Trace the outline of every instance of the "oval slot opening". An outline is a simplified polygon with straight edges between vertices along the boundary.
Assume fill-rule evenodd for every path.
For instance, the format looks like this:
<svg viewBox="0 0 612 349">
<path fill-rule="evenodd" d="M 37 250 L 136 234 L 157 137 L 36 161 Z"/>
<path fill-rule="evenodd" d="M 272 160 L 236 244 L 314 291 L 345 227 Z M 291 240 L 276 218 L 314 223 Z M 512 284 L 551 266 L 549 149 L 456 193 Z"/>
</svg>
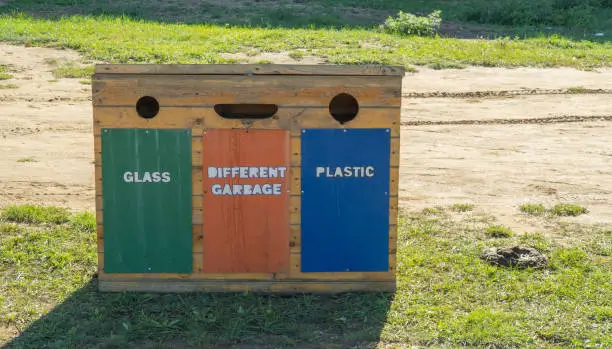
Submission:
<svg viewBox="0 0 612 349">
<path fill-rule="evenodd" d="M 213 107 L 215 111 L 220 117 L 231 119 L 263 119 L 272 117 L 278 110 L 278 106 L 273 104 L 218 104 Z"/>
<path fill-rule="evenodd" d="M 137 101 L 136 108 L 138 115 L 144 118 L 149 119 L 155 117 L 159 112 L 160 107 L 158 101 L 154 97 L 148 96 L 144 96 Z"/>
<path fill-rule="evenodd" d="M 341 124 L 343 124 L 352 120 L 356 117 L 359 111 L 359 106 L 357 101 L 351 94 L 342 93 L 337 95 L 333 98 L 329 104 L 329 111 L 333 118 Z"/>
</svg>

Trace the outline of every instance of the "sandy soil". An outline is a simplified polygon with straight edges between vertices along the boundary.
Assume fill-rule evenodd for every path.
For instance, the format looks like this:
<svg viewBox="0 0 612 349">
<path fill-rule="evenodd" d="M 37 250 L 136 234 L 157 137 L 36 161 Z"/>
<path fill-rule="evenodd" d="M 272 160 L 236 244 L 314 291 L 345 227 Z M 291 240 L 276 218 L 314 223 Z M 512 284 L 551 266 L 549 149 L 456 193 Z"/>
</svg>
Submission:
<svg viewBox="0 0 612 349">
<path fill-rule="evenodd" d="M 475 204 L 479 210 L 520 231 L 540 231 L 547 228 L 542 221 L 526 218 L 518 213 L 518 205 L 529 201 L 551 205 L 560 202 L 574 202 L 588 207 L 590 213 L 572 220 L 587 223 L 612 223 L 612 206 L 608 203 L 612 193 L 612 111 L 609 107 L 612 94 L 604 90 L 612 89 L 612 70 L 588 72 L 569 69 L 527 69 L 470 68 L 462 70 L 436 70 L 422 69 L 417 73 L 408 73 L 404 81 L 403 124 L 402 134 L 400 200 L 402 206 L 411 209 L 468 202 Z M 0 206 L 22 203 L 40 203 L 63 206 L 74 210 L 94 210 L 93 139 L 91 135 L 90 86 L 80 84 L 78 79 L 63 79 L 53 82 L 51 61 L 81 62 L 79 55 L 71 51 L 0 45 L 0 64 L 8 64 L 15 77 L 0 84 L 17 84 L 18 89 L 0 89 Z M 277 63 L 289 63 L 291 57 L 265 57 Z M 589 89 L 581 93 L 566 94 L 565 89 L 578 87 Z M 566 116 L 581 116 L 584 120 L 572 119 L 569 123 Z M 441 91 L 447 98 L 439 97 Z"/>
</svg>

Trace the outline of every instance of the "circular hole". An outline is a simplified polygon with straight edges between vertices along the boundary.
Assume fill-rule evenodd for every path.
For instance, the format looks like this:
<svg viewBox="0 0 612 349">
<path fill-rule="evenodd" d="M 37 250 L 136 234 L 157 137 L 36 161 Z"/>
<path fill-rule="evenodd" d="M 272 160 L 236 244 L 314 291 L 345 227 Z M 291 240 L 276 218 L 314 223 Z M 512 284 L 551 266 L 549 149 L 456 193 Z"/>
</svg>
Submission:
<svg viewBox="0 0 612 349">
<path fill-rule="evenodd" d="M 155 117 L 159 111 L 159 104 L 157 100 L 153 97 L 148 96 L 144 96 L 138 100 L 136 105 L 137 113 L 142 117 L 148 119 Z"/>
<path fill-rule="evenodd" d="M 357 100 L 351 95 L 344 93 L 342 93 L 335 96 L 331 101 L 329 105 L 329 109 L 330 113 L 335 120 L 342 124 L 350 121 L 354 119 L 358 113 L 359 107 Z"/>
</svg>

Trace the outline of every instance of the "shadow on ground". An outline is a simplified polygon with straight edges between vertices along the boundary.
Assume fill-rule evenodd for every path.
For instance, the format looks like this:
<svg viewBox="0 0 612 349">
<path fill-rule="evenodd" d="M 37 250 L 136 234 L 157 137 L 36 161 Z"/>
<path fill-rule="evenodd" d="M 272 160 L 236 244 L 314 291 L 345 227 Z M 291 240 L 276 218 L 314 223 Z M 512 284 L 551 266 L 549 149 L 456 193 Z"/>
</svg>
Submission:
<svg viewBox="0 0 612 349">
<path fill-rule="evenodd" d="M 34 322 L 3 348 L 140 348 L 232 348 L 253 348 L 286 347 L 315 348 L 344 347 L 357 345 L 361 348 L 374 348 L 379 340 L 393 297 L 393 293 L 350 293 L 331 296 L 303 295 L 282 296 L 243 294 L 209 294 L 203 293 L 173 294 L 117 293 L 98 293 L 96 278 L 92 280 L 72 294 L 48 313 Z"/>
</svg>

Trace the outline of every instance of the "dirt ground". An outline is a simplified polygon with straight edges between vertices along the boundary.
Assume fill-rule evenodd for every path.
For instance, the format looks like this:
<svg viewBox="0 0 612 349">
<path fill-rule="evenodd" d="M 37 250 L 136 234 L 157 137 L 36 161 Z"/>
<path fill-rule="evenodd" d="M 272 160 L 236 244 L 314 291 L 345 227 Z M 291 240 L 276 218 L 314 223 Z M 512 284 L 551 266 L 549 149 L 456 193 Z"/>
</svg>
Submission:
<svg viewBox="0 0 612 349">
<path fill-rule="evenodd" d="M 405 76 L 402 113 L 400 202 L 403 207 L 414 210 L 439 205 L 446 206 L 457 203 L 473 203 L 481 211 L 518 231 L 540 231 L 547 228 L 542 221 L 526 218 L 517 211 L 520 204 L 530 202 L 551 205 L 562 201 L 585 205 L 590 213 L 572 220 L 578 222 L 612 224 L 612 122 L 612 69 L 588 72 L 569 69 L 529 69 L 469 68 L 460 70 L 435 70 L 423 69 Z M 9 66 L 13 79 L 0 81 L 0 87 L 13 84 L 19 88 L 0 88 L 0 207 L 10 204 L 37 203 L 62 206 L 74 210 L 94 210 L 94 181 L 90 86 L 81 84 L 80 79 L 54 79 L 52 61 L 81 62 L 79 55 L 73 51 L 25 47 L 0 44 L 0 64 Z M 280 60 L 286 64 L 290 58 L 283 56 Z"/>
</svg>

